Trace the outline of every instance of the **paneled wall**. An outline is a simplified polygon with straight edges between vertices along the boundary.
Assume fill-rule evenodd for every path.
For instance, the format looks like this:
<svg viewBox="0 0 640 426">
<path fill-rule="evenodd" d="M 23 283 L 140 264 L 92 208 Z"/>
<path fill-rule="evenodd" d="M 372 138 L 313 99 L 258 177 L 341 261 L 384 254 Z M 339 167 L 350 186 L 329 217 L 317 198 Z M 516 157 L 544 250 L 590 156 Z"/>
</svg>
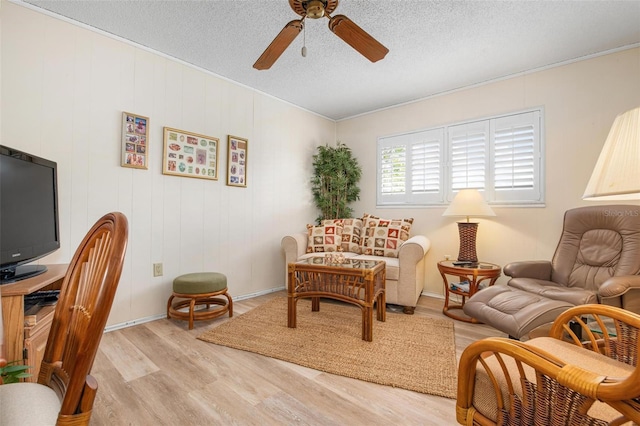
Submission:
<svg viewBox="0 0 640 426">
<path fill-rule="evenodd" d="M 174 276 L 188 272 L 217 271 L 227 274 L 230 293 L 239 297 L 283 287 L 284 267 L 279 241 L 287 232 L 304 229 L 304 225 L 316 217 L 309 188 L 312 156 L 317 145 L 335 142 L 335 122 L 158 54 L 12 3 L 2 2 L 2 112 L 1 143 L 58 162 L 61 248 L 40 263 L 66 263 L 91 224 L 105 212 L 119 210 L 129 218 L 130 234 L 126 263 L 109 322 L 110 326 L 163 314 Z M 162 126 L 172 127 L 219 138 L 221 142 L 219 181 L 162 175 Z M 150 117 L 149 170 L 142 170 L 120 167 L 120 138 L 122 110 Z M 247 188 L 226 186 L 226 141 L 229 134 L 249 139 Z M 154 279 L 151 266 L 158 261 L 164 264 L 164 275 Z"/>
</svg>

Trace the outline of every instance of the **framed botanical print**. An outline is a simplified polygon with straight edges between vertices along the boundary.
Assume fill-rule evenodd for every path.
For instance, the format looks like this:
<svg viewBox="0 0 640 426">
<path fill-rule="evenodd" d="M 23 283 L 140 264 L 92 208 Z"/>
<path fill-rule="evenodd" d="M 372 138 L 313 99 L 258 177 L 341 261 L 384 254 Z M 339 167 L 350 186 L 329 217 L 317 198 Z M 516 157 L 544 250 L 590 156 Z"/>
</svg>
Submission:
<svg viewBox="0 0 640 426">
<path fill-rule="evenodd" d="M 247 168 L 248 146 L 248 140 L 243 138 L 229 135 L 228 138 L 227 184 L 227 185 L 245 187 L 247 186 Z"/>
<path fill-rule="evenodd" d="M 122 115 L 121 166 L 135 168 L 144 169 L 148 169 L 149 125 L 149 118 L 139 115 L 123 111 Z"/>
<path fill-rule="evenodd" d="M 218 180 L 218 157 L 219 139 L 214 137 L 189 132 L 168 127 L 164 127 L 164 131 L 163 140 L 164 144 L 163 157 L 163 174 L 206 179 L 214 180 Z"/>
</svg>

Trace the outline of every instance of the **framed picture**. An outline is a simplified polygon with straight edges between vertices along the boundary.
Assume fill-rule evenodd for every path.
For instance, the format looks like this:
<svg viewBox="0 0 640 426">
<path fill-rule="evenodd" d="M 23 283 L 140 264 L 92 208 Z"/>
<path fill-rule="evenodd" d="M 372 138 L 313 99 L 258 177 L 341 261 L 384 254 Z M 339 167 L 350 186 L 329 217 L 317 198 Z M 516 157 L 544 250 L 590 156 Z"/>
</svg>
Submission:
<svg viewBox="0 0 640 426">
<path fill-rule="evenodd" d="M 219 139 L 212 137 L 184 131 L 167 127 L 164 128 L 163 174 L 206 179 L 214 180 L 218 180 L 218 157 Z"/>
<path fill-rule="evenodd" d="M 246 187 L 248 147 L 248 140 L 234 136 L 228 135 L 228 142 L 227 185 L 234 186 Z"/>
<path fill-rule="evenodd" d="M 148 169 L 149 125 L 149 118 L 139 115 L 127 112 L 122 112 L 122 129 L 121 166 L 135 168 L 144 169 Z"/>
</svg>

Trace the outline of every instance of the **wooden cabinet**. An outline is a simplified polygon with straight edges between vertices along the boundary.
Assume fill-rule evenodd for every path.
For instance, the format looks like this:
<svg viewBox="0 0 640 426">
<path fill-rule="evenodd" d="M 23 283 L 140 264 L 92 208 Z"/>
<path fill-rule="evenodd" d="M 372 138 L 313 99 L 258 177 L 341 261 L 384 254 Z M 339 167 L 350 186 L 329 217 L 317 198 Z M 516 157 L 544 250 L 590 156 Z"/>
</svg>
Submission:
<svg viewBox="0 0 640 426">
<path fill-rule="evenodd" d="M 38 322 L 35 326 L 29 327 L 25 327 L 24 352 L 24 364 L 33 367 L 29 371 L 32 375 L 25 381 L 37 382 L 39 371 L 43 358 L 53 317 L 53 310 L 43 320 Z"/>
<path fill-rule="evenodd" d="M 39 290 L 60 289 L 68 265 L 48 265 L 48 270 L 41 275 L 13 283 L 0 286 L 4 332 L 4 347 L 7 361 L 22 360 L 25 365 L 34 367 L 28 372 L 33 375 L 26 381 L 36 382 L 54 313 L 53 308 L 39 314 L 37 324 L 25 328 L 24 296 Z"/>
</svg>

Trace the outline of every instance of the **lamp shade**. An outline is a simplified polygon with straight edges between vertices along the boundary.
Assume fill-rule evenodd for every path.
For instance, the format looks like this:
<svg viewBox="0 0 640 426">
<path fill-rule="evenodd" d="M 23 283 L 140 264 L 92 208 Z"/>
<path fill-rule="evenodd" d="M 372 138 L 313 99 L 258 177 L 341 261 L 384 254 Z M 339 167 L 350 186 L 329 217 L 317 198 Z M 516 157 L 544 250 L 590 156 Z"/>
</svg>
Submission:
<svg viewBox="0 0 640 426">
<path fill-rule="evenodd" d="M 596 164 L 583 196 L 584 200 L 640 200 L 640 106 L 617 116 L 612 126 Z"/>
<path fill-rule="evenodd" d="M 484 199 L 481 193 L 475 189 L 464 189 L 459 191 L 443 214 L 443 216 L 466 216 L 468 221 L 470 216 L 471 217 L 495 216 L 495 213 Z"/>
</svg>

